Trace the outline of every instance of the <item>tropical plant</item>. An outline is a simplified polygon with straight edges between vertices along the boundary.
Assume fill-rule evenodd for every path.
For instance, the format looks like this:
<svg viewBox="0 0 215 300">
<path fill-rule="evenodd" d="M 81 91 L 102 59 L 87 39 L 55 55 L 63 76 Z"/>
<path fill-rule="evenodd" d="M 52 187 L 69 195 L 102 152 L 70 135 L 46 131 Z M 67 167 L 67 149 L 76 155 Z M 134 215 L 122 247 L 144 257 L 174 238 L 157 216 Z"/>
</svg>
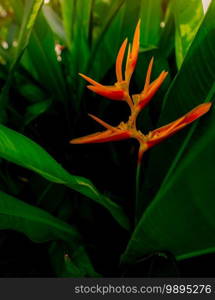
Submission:
<svg viewBox="0 0 215 300">
<path fill-rule="evenodd" d="M 21 254 L 15 260 L 23 262 L 15 269 L 9 264 L 1 270 L 2 275 L 21 273 L 30 276 L 88 277 L 107 276 L 155 276 L 157 271 L 147 265 L 161 257 L 165 261 L 159 272 L 167 276 L 178 274 L 182 262 L 203 254 L 214 253 L 215 247 L 213 214 L 215 210 L 213 195 L 214 190 L 213 165 L 215 147 L 213 102 L 215 91 L 214 28 L 215 4 L 213 0 L 204 16 L 202 1 L 168 0 L 47 0 L 1 0 L 0 7 L 0 155 L 1 159 L 0 182 L 0 234 L 5 240 L 6 249 L 11 249 L 15 242 L 19 245 Z M 99 126 L 86 117 L 88 111 L 93 119 L 105 127 L 105 131 L 93 134 Z M 36 249 L 40 249 L 40 255 L 26 259 L 26 245 L 35 256 Z M 127 61 L 123 61 L 128 41 L 132 40 L 135 31 L 133 42 L 128 48 Z M 86 89 L 84 79 L 90 83 L 90 92 Z M 138 145 L 131 137 L 136 139 L 140 144 L 137 164 Z M 171 272 L 165 269 L 169 263 L 172 267 Z M 102 119 L 91 115 L 96 111 Z M 90 135 L 79 139 L 83 132 Z M 166 140 L 171 135 L 183 128 L 177 134 Z M 107 141 L 111 142 L 106 144 L 92 144 Z M 109 98 L 118 101 L 109 101 L 101 97 Z M 151 146 L 158 145 L 145 153 Z M 146 80 L 143 89 L 144 76 Z M 12 258 L 7 256 L 6 261 Z"/>
</svg>

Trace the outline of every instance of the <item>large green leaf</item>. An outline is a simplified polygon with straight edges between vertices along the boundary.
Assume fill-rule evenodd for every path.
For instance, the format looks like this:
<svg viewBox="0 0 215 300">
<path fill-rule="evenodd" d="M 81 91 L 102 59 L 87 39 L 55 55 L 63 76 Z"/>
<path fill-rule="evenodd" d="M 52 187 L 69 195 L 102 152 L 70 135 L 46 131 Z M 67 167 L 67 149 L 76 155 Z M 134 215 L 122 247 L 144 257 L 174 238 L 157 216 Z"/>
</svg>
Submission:
<svg viewBox="0 0 215 300">
<path fill-rule="evenodd" d="M 73 14 L 74 1 L 72 0 L 60 0 L 60 2 L 62 10 L 62 20 L 66 36 L 66 39 L 68 47 L 71 48 L 72 42 L 72 31 L 73 27 L 72 25 L 74 21 L 73 18 L 74 12 Z"/>
<path fill-rule="evenodd" d="M 150 203 L 143 214 L 132 236 L 125 253 L 121 259 L 125 262 L 131 262 L 151 251 L 170 251 L 179 259 L 214 251 L 215 247 L 215 241 L 214 237 L 215 227 L 213 216 L 215 212 L 213 197 L 215 184 L 213 175 L 214 153 L 215 140 L 214 131 L 214 110 L 213 110 L 192 126 L 151 151 L 149 165 L 150 172 L 146 173 L 147 180 L 145 188 L 151 181 L 151 185 L 158 185 L 158 190 L 156 196 Z M 214 21 L 215 9 L 215 2 L 212 3 L 198 32 L 190 48 L 183 64 L 179 72 L 171 86 L 165 98 L 164 107 L 159 124 L 163 124 L 175 119 L 201 102 L 214 100 L 215 94 L 215 50 L 215 25 Z M 142 201 L 148 201 L 147 187 Z"/>
<path fill-rule="evenodd" d="M 0 191 L 0 229 L 10 229 L 18 231 L 26 235 L 35 242 L 43 242 L 53 240 L 57 240 L 74 241 L 79 239 L 78 235 L 75 229 L 69 225 L 62 221 L 54 217 L 50 214 L 43 210 L 28 204 L 5 193 Z"/>
<path fill-rule="evenodd" d="M 53 240 L 53 246 L 61 243 L 67 245 L 65 249 L 58 247 L 62 250 L 56 254 L 52 246 L 51 257 L 52 261 L 55 261 L 55 270 L 59 276 L 68 277 L 82 277 L 87 276 L 94 277 L 99 275 L 94 270 L 90 260 L 86 251 L 80 242 L 80 237 L 78 232 L 71 226 L 41 209 L 28 204 L 3 192 L 0 191 L 0 230 L 7 229 L 18 231 L 24 234 L 34 242 L 45 242 Z M 72 260 L 71 262 L 70 256 Z"/>
<path fill-rule="evenodd" d="M 157 46 L 158 43 L 160 38 L 161 26 L 160 26 L 162 14 L 161 15 L 162 11 L 161 3 L 162 5 L 162 0 L 142 0 L 141 3 L 140 17 L 141 19 L 141 32 L 140 43 L 143 48 L 153 46 Z"/>
<path fill-rule="evenodd" d="M 88 59 L 89 53 L 89 45 L 91 37 L 91 19 L 93 0 L 84 0 L 80 1 L 70 0 L 72 1 L 65 0 L 61 0 L 63 20 L 64 27 L 66 34 L 66 39 L 68 42 L 68 46 L 70 50 L 71 62 L 71 69 L 72 73 L 76 76 L 86 63 Z"/>
<path fill-rule="evenodd" d="M 22 18 L 22 22 L 19 35 L 18 41 L 18 45 L 15 51 L 14 57 L 11 63 L 10 69 L 10 73 L 12 71 L 19 62 L 20 59 L 25 49 L 28 45 L 34 25 L 35 23 L 41 8 L 43 4 L 43 0 L 31 0 L 29 1 L 25 1 L 25 5 Z"/>
<path fill-rule="evenodd" d="M 196 126 L 196 133 L 192 136 L 192 140 L 188 143 L 189 151 L 183 156 L 174 172 L 146 210 L 133 235 L 130 241 L 127 249 L 122 259 L 125 262 L 130 263 L 143 256 L 149 253 L 157 251 L 168 251 L 175 255 L 177 259 L 183 259 L 194 256 L 215 251 L 215 223 L 214 219 L 215 207 L 214 198 L 215 188 L 215 181 L 211 171 L 211 166 L 214 160 L 215 138 L 214 124 L 215 118 L 215 112 L 214 111 Z"/>
<path fill-rule="evenodd" d="M 0 157 L 24 167 L 29 169 L 39 174 L 48 180 L 56 183 L 63 184 L 75 190 L 92 199 L 104 207 L 109 210 L 112 215 L 124 228 L 128 228 L 128 220 L 121 207 L 116 204 L 109 199 L 105 196 L 99 193 L 93 185 L 88 179 L 76 176 L 71 175 L 44 150 L 38 145 L 31 140 L 24 136 L 0 124 Z"/>
<path fill-rule="evenodd" d="M 176 31 L 175 32 L 175 46 L 176 56 L 178 68 L 180 68 L 183 61 L 197 31 L 204 15 L 203 10 L 202 4 L 202 0 L 191 0 L 187 2 L 183 0 L 174 0 L 171 4 L 175 18 Z"/>
</svg>

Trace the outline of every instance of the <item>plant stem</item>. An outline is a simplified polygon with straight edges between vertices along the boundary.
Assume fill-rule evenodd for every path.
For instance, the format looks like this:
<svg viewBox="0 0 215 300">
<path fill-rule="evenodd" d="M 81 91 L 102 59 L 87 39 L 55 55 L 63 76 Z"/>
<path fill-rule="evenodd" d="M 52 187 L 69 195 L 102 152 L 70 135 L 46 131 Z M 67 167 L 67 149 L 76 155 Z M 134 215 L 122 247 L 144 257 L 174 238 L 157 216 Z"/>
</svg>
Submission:
<svg viewBox="0 0 215 300">
<path fill-rule="evenodd" d="M 135 194 L 135 225 L 136 225 L 139 219 L 139 217 L 140 211 L 139 213 L 140 205 L 140 198 L 139 200 L 140 192 L 140 180 L 141 166 L 141 162 L 139 162 L 137 163 L 136 172 L 136 177 Z"/>
</svg>

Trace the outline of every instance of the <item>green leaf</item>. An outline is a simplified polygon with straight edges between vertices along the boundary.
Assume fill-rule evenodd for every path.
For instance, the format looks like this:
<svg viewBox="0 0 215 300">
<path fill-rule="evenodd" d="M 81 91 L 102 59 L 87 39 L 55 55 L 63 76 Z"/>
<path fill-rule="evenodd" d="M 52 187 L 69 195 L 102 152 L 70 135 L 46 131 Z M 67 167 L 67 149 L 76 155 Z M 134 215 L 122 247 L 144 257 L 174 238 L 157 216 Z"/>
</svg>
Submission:
<svg viewBox="0 0 215 300">
<path fill-rule="evenodd" d="M 47 111 L 50 107 L 52 103 L 51 99 L 35 103 L 27 107 L 26 112 L 24 118 L 25 119 L 24 121 L 25 125 L 29 124 L 31 122 L 35 119 L 40 115 Z"/>
<path fill-rule="evenodd" d="M 160 26 L 162 14 L 161 15 L 162 11 L 161 3 L 162 5 L 162 0 L 142 0 L 141 3 L 140 17 L 141 19 L 141 31 L 140 44 L 143 48 L 148 47 L 153 45 L 154 46 L 158 45 L 158 44 L 160 37 L 161 28 Z"/>
<path fill-rule="evenodd" d="M 102 24 L 101 28 L 96 40 L 94 42 L 89 60 L 86 69 L 85 73 L 91 75 L 98 80 L 102 78 L 105 74 L 113 65 L 115 61 L 117 53 L 119 49 L 121 43 L 126 36 L 124 35 L 122 38 L 121 34 L 123 18 L 125 7 L 125 0 L 121 0 L 117 1 L 112 1 L 109 7 L 108 12 L 104 20 L 99 20 Z"/>
<path fill-rule="evenodd" d="M 43 8 L 43 12 L 46 19 L 50 27 L 55 35 L 64 43 L 66 43 L 66 36 L 61 19 L 60 18 L 54 10 L 49 6 L 44 6 Z"/>
<path fill-rule="evenodd" d="M 171 5 L 175 19 L 176 30 L 175 33 L 175 46 L 176 56 L 178 68 L 180 68 L 186 54 L 198 30 L 204 15 L 202 3 L 202 0 L 190 0 L 188 3 L 183 0 L 174 0 Z"/>
<path fill-rule="evenodd" d="M 23 97 L 24 97 L 31 103 L 39 102 L 43 100 L 45 100 L 46 95 L 44 93 L 38 86 L 31 84 L 27 83 L 29 84 L 26 84 L 19 86 L 19 91 Z"/>
<path fill-rule="evenodd" d="M 75 15 L 75 1 L 73 0 L 60 0 L 61 7 L 62 11 L 62 20 L 64 28 L 66 35 L 67 45 L 70 49 L 72 45 L 73 27 Z"/>
<path fill-rule="evenodd" d="M 12 71 L 19 62 L 20 59 L 25 49 L 28 45 L 33 28 L 41 8 L 43 4 L 43 0 L 28 0 L 30 1 L 25 1 L 24 14 L 24 16 L 22 16 L 22 22 L 18 40 L 18 45 L 15 52 L 14 59 L 13 59 L 10 67 L 10 71 Z"/>
<path fill-rule="evenodd" d="M 214 163 L 214 149 L 215 145 L 214 126 L 214 109 L 191 126 L 167 141 L 150 151 L 149 170 L 146 174 L 145 190 L 143 201 L 148 201 L 148 205 L 132 236 L 127 248 L 122 258 L 123 262 L 130 263 L 152 251 L 170 251 L 179 259 L 181 259 L 215 251 L 215 241 L 214 236 L 215 224 L 213 220 L 215 209 L 213 198 L 215 182 L 211 167 Z M 191 46 L 179 72 L 172 84 L 165 98 L 163 110 L 160 120 L 159 126 L 175 119 L 201 103 L 214 100 L 215 94 L 215 54 L 213 50 L 215 46 L 215 25 L 214 21 L 215 9 L 215 2 L 212 2 L 203 22 Z M 150 184 L 157 187 L 157 192 L 153 200 L 149 200 L 146 186 Z"/>
<path fill-rule="evenodd" d="M 31 140 L 24 136 L 0 124 L 0 157 L 24 167 L 29 169 L 39 174 L 48 180 L 55 183 L 63 184 L 80 193 L 92 199 L 107 209 L 121 226 L 128 229 L 128 221 L 127 217 L 120 206 L 113 202 L 105 196 L 99 193 L 97 190 L 89 180 L 85 178 L 71 175 L 44 150 L 38 145 Z"/>
<path fill-rule="evenodd" d="M 59 63 L 57 60 L 57 56 L 55 52 L 55 42 L 53 34 L 43 15 L 39 15 L 39 16 L 32 34 L 31 39 L 26 52 L 23 58 L 22 62 L 26 68 L 32 75 L 36 74 L 36 78 L 47 91 L 52 95 L 55 100 L 64 102 L 67 97 L 65 82 L 61 68 Z M 28 62 L 28 64 L 25 63 Z"/>
<path fill-rule="evenodd" d="M 173 13 L 171 9 L 170 8 L 171 5 L 169 3 L 165 12 L 164 17 L 161 24 L 162 28 L 161 32 L 160 33 L 159 49 L 160 53 L 161 54 L 166 57 L 169 57 L 174 51 L 175 53 L 175 22 Z"/>
<path fill-rule="evenodd" d="M 52 240 L 57 240 L 59 239 L 67 241 L 74 241 L 79 239 L 76 230 L 69 225 L 58 219 L 54 217 L 50 214 L 36 207 L 30 205 L 5 193 L 0 191 L 0 229 L 9 229 L 18 231 L 28 236 L 32 241 L 37 242 L 44 242 Z"/>
<path fill-rule="evenodd" d="M 67 35 L 68 46 L 70 50 L 72 74 L 76 77 L 78 73 L 85 65 L 88 59 L 89 55 L 89 47 L 91 31 L 90 31 L 93 0 L 84 0 L 80 1 L 68 0 L 61 0 L 63 19 L 64 28 Z"/>
<path fill-rule="evenodd" d="M 2 58 L 4 62 L 10 61 L 9 60 L 9 56 L 7 51 L 0 46 L 0 58 L 1 60 Z M 0 60 L 0 64 L 2 61 Z"/>
<path fill-rule="evenodd" d="M 67 243 L 57 242 L 53 242 L 53 243 L 50 249 L 50 254 L 52 263 L 58 277 L 71 277 L 75 278 L 92 277 L 99 277 L 100 275 L 96 273 L 88 256 L 85 250 L 82 246 L 77 247 L 75 251 L 71 249 L 70 245 Z"/>
<path fill-rule="evenodd" d="M 53 245 L 50 252 L 52 261 L 54 261 L 55 270 L 59 277 L 82 277 L 86 276 L 93 277 L 98 277 L 98 274 L 94 270 L 90 260 L 86 251 L 80 242 L 80 237 L 78 232 L 71 226 L 41 209 L 28 204 L 3 192 L 0 191 L 0 230 L 10 229 L 11 230 L 15 230 L 24 234 L 30 239 L 35 242 L 45 242 L 53 240 Z M 60 245 L 60 241 L 66 245 L 65 249 L 58 247 L 56 250 L 56 245 Z"/>
</svg>

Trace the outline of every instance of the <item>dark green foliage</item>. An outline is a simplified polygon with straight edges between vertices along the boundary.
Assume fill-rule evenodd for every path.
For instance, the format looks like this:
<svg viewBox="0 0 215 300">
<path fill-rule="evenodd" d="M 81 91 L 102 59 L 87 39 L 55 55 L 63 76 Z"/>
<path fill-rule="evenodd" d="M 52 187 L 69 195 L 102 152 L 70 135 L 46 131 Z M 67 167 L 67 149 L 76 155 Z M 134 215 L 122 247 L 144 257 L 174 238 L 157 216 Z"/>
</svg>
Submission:
<svg viewBox="0 0 215 300">
<path fill-rule="evenodd" d="M 149 105 L 138 118 L 138 126 L 145 133 L 164 124 L 169 123 L 203 102 L 213 101 L 215 94 L 215 22 L 215 5 L 213 1 L 205 17 L 201 1 L 165 0 L 56 0 L 46 4 L 39 0 L 3 0 L 0 5 L 0 163 L 0 227 L 2 235 L 7 234 L 2 230 L 13 230 L 25 235 L 34 243 L 41 243 L 45 253 L 50 255 L 51 273 L 61 277 L 135 276 L 140 273 L 137 269 L 147 267 L 150 263 L 162 265 L 160 270 L 150 272 L 142 271 L 143 276 L 160 274 L 168 276 L 179 276 L 177 261 L 215 251 L 214 229 L 214 185 L 213 167 L 215 143 L 214 128 L 214 109 L 190 127 L 146 153 L 142 165 L 140 182 L 138 222 L 134 225 L 134 207 L 136 159 L 137 145 L 132 140 L 108 144 L 84 145 L 69 145 L 70 139 L 101 130 L 97 124 L 87 118 L 87 112 L 95 114 L 115 126 L 122 120 L 127 121 L 129 111 L 123 103 L 108 100 L 89 92 L 84 81 L 77 73 L 81 72 L 109 86 L 115 82 L 114 64 L 119 47 L 127 36 L 131 43 L 136 22 L 141 18 L 141 35 L 139 60 L 132 80 L 131 91 L 136 94 L 143 88 L 147 67 L 152 55 L 155 59 L 152 75 L 152 81 L 165 69 L 169 72 L 167 79 Z"/>
</svg>

